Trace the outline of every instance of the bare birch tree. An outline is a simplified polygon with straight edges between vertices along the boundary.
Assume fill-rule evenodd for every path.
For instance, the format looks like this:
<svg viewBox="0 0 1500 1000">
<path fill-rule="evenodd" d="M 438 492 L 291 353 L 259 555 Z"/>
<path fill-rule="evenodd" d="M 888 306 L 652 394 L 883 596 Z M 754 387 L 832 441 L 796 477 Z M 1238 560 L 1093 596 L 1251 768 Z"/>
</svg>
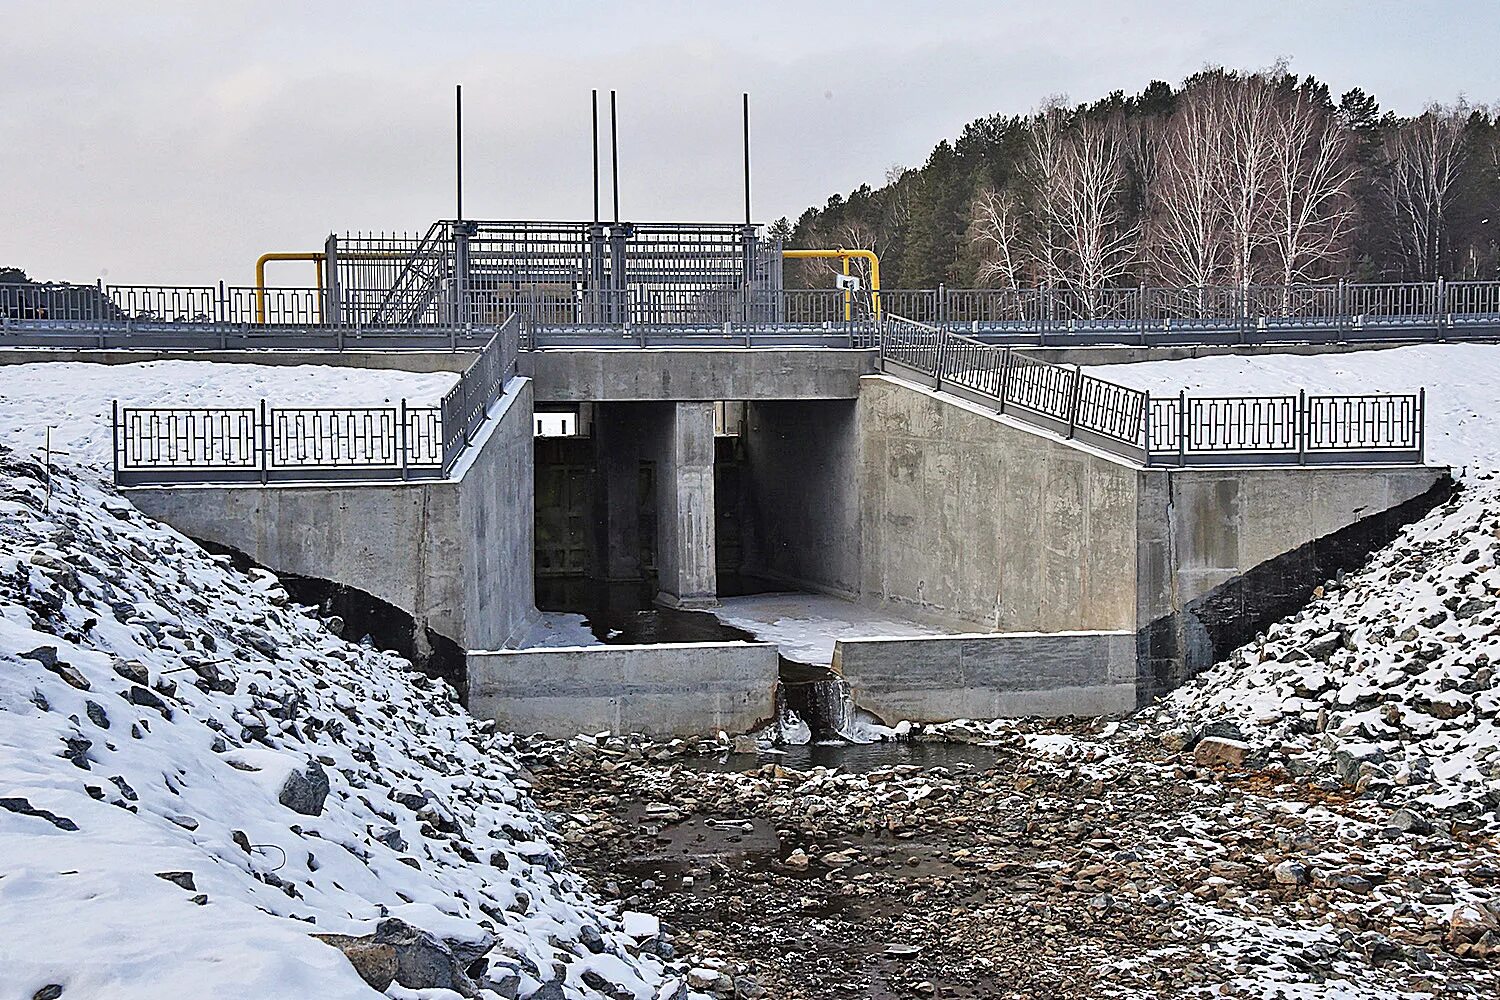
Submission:
<svg viewBox="0 0 1500 1000">
<path fill-rule="evenodd" d="M 1201 287 L 1217 284 L 1227 276 L 1228 240 L 1220 191 L 1224 108 L 1223 86 L 1198 85 L 1186 90 L 1164 127 L 1158 177 L 1151 203 L 1151 232 L 1147 245 L 1157 278 L 1167 284 Z"/>
<path fill-rule="evenodd" d="M 971 211 L 969 239 L 981 254 L 977 275 L 982 284 L 1018 289 L 1030 254 L 1023 242 L 1022 207 L 1014 192 L 985 185 L 976 195 Z"/>
<path fill-rule="evenodd" d="M 1336 257 L 1352 222 L 1354 208 L 1350 193 L 1354 172 L 1347 135 L 1333 114 L 1300 89 L 1285 97 L 1276 111 L 1270 162 L 1273 185 L 1271 240 L 1280 269 L 1280 281 L 1285 287 L 1315 276 L 1314 271 L 1330 264 Z"/>
<path fill-rule="evenodd" d="M 1033 120 L 1027 134 L 1027 155 L 1024 177 L 1032 194 L 1032 235 L 1030 256 L 1035 280 L 1040 284 L 1054 286 L 1063 283 L 1065 276 L 1061 236 L 1063 204 L 1059 166 L 1064 144 L 1067 113 L 1059 99 L 1053 99 Z"/>
<path fill-rule="evenodd" d="M 1386 141 L 1385 154 L 1389 167 L 1384 190 L 1396 224 L 1395 235 L 1410 275 L 1431 281 L 1440 275 L 1448 221 L 1454 193 L 1467 151 L 1465 140 L 1467 109 L 1461 105 L 1450 108 L 1431 105 L 1419 117 L 1404 125 Z"/>
<path fill-rule="evenodd" d="M 1223 109 L 1218 178 L 1215 188 L 1220 199 L 1228 234 L 1230 273 L 1236 284 L 1247 287 L 1258 280 L 1263 259 L 1262 249 L 1271 242 L 1275 196 L 1275 181 L 1272 165 L 1275 147 L 1277 88 L 1274 81 L 1258 74 L 1246 76 L 1226 75 L 1226 85 L 1221 90 Z"/>
<path fill-rule="evenodd" d="M 1122 200 L 1126 178 L 1123 149 L 1123 125 L 1118 115 L 1103 119 L 1084 116 L 1062 139 L 1056 168 L 1057 194 L 1054 216 L 1068 266 L 1067 280 L 1077 291 L 1089 316 L 1096 315 L 1102 300 L 1101 290 L 1116 284 L 1131 269 L 1135 258 L 1137 227 L 1127 224 Z"/>
</svg>

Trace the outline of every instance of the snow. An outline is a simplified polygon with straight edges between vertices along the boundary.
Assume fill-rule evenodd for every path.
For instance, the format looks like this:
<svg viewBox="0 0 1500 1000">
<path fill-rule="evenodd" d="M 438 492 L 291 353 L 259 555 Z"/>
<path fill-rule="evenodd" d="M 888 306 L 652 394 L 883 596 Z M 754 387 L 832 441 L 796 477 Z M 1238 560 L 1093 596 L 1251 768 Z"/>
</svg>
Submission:
<svg viewBox="0 0 1500 1000">
<path fill-rule="evenodd" d="M 264 398 L 272 407 L 351 406 L 392 405 L 404 398 L 410 406 L 435 406 L 459 378 L 454 372 L 424 373 L 319 365 L 254 365 L 199 361 L 155 361 L 120 364 L 48 362 L 0 366 L 0 440 L 23 454 L 40 456 L 46 427 L 50 425 L 53 455 L 62 454 L 73 464 L 107 471 L 111 466 L 111 402 L 133 407 L 207 406 L 254 406 Z"/>
<path fill-rule="evenodd" d="M 510 739 L 464 713 L 450 687 L 414 672 L 400 657 L 339 639 L 306 610 L 291 604 L 270 573 L 241 574 L 174 531 L 144 518 L 91 472 L 75 476 L 64 463 L 52 476 L 49 499 L 40 465 L 0 448 L 0 878 L 6 994 L 28 997 L 50 983 L 64 986 L 66 996 L 140 1000 L 167 995 L 261 997 L 376 997 L 338 949 L 309 936 L 314 933 L 367 934 L 393 916 L 449 942 L 492 942 L 490 970 L 519 976 L 523 996 L 558 976 L 568 999 L 601 995 L 581 978 L 592 969 L 640 1000 L 655 996 L 674 975 L 624 934 L 619 916 L 562 866 L 548 822 L 525 797 Z M 294 812 L 279 800 L 287 775 L 317 765 L 331 787 L 316 815 Z M 582 942 L 586 925 L 600 930 L 607 953 L 595 954 Z M 190 872 L 191 890 L 157 875 Z"/>
<path fill-rule="evenodd" d="M 915 637 L 947 634 L 938 629 L 831 596 L 800 593 L 779 593 L 722 598 L 713 613 L 723 623 L 751 633 L 756 639 L 776 644 L 782 656 L 790 660 L 817 666 L 831 665 L 835 643 L 838 639 Z"/>
<path fill-rule="evenodd" d="M 1094 366 L 1087 369 L 1092 375 L 1158 395 L 1175 395 L 1185 388 L 1190 396 L 1288 394 L 1303 389 L 1311 394 L 1412 393 L 1426 387 L 1428 462 L 1462 468 L 1500 469 L 1500 434 L 1495 431 L 1500 412 L 1500 344 L 1464 344 L 1416 346 L 1321 355 L 1277 354 L 1211 356 L 1185 360 Z"/>
</svg>

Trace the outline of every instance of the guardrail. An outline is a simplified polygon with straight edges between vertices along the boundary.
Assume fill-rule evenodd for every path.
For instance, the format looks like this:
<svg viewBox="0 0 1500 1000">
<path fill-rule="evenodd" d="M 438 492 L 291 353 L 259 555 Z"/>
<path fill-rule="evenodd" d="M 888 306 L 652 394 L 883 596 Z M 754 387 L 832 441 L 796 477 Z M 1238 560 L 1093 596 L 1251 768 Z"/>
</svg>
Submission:
<svg viewBox="0 0 1500 1000">
<path fill-rule="evenodd" d="M 886 289 L 879 292 L 883 311 L 997 343 L 1049 345 L 1130 343 L 1147 345 L 1436 340 L 1492 337 L 1500 333 L 1500 281 L 1441 281 L 1416 283 L 1327 283 L 1321 284 L 1183 287 L 962 289 Z"/>
<path fill-rule="evenodd" d="M 1212 397 L 1151 397 L 1146 393 L 1085 373 L 1077 366 L 1064 366 L 1029 357 L 1010 347 L 985 343 L 896 315 L 887 315 L 880 343 L 882 370 L 961 397 L 1147 466 L 1241 464 L 1421 464 L 1425 457 L 1425 390 L 1413 395 L 1307 395 Z"/>
<path fill-rule="evenodd" d="M 437 407 L 409 407 L 405 400 L 392 407 L 271 407 L 263 400 L 251 407 L 111 407 L 115 483 L 122 486 L 185 484 L 395 480 L 402 481 L 442 478 L 450 475 L 467 447 L 473 442 L 516 368 L 520 318 L 512 316 L 493 336 Z"/>
<path fill-rule="evenodd" d="M 885 289 L 880 291 L 806 290 L 704 285 L 581 290 L 577 274 L 565 281 L 518 284 L 490 265 L 478 266 L 467 282 L 448 282 L 424 307 L 398 310 L 407 319 L 376 324 L 346 321 L 352 316 L 385 315 L 388 292 L 361 286 L 342 289 L 338 301 L 328 289 L 276 288 L 263 290 L 264 322 L 257 322 L 262 301 L 256 289 L 244 286 L 48 285 L 0 283 L 0 345 L 74 348 L 339 350 L 478 349 L 506 317 L 520 314 L 525 348 L 763 343 L 874 347 L 882 315 L 897 315 L 991 344 L 1051 346 L 1130 344 L 1151 346 L 1445 341 L 1500 338 L 1500 282 L 1348 283 L 1163 288 Z"/>
</svg>

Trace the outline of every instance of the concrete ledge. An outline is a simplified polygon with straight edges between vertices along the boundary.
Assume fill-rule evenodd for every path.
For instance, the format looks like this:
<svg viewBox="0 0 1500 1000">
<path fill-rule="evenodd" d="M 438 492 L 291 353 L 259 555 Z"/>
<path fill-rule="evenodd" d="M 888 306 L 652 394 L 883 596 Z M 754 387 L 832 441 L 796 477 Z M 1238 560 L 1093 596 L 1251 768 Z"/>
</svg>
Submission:
<svg viewBox="0 0 1500 1000">
<path fill-rule="evenodd" d="M 680 401 L 772 399 L 852 399 L 859 395 L 859 378 L 878 369 L 878 350 L 827 348 L 751 348 L 582 348 L 533 350 L 520 355 L 521 371 L 535 379 L 536 401 L 554 403 L 628 401 Z"/>
<path fill-rule="evenodd" d="M 991 718 L 1028 715 L 1099 715 L 1134 710 L 1136 703 L 1136 640 L 1133 632 L 1119 631 L 978 634 L 953 636 L 840 640 L 835 646 L 833 666 L 850 684 L 856 704 L 890 724 L 900 721 L 935 722 L 961 718 Z"/>
<path fill-rule="evenodd" d="M 774 643 L 731 643 L 628 645 L 468 652 L 468 709 L 476 717 L 494 720 L 502 730 L 565 737 L 584 732 L 644 733 L 656 737 L 745 732 L 772 715 L 779 660 Z"/>
</svg>

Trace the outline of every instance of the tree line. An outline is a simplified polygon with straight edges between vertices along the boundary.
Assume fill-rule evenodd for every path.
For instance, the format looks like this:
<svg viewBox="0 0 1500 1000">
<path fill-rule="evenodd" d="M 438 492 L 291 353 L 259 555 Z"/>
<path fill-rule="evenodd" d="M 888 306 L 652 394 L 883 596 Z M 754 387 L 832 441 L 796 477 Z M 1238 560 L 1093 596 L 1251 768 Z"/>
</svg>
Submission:
<svg viewBox="0 0 1500 1000">
<path fill-rule="evenodd" d="M 1325 280 L 1386 281 L 1500 277 L 1500 117 L 1465 101 L 1431 105 L 1412 118 L 1381 111 L 1374 96 L 1353 88 L 1335 102 L 1325 84 L 1278 67 L 1252 73 L 1214 67 L 1191 76 L 1178 88 L 1157 80 L 1133 97 L 1118 91 L 1099 101 L 1074 107 L 1054 98 L 1029 115 L 994 115 L 968 123 L 956 141 L 941 140 L 921 168 L 892 167 L 881 187 L 865 185 L 771 228 L 788 246 L 865 248 L 879 253 L 886 288 L 1056 286 L 1082 294 L 1108 287 L 1290 284 Z M 829 264 L 811 261 L 787 275 L 789 285 L 826 286 Z"/>
</svg>

